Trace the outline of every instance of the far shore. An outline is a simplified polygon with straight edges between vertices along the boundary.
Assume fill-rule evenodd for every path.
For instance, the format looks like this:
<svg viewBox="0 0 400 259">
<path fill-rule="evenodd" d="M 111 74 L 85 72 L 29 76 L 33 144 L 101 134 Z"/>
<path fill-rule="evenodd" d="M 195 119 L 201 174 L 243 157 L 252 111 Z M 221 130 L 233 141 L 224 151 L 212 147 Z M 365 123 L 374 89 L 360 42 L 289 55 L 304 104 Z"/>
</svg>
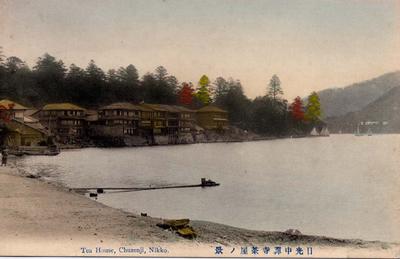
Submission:
<svg viewBox="0 0 400 259">
<path fill-rule="evenodd" d="M 223 246 L 230 251 L 234 248 L 238 249 L 242 246 L 268 245 L 272 247 L 276 245 L 285 246 L 302 246 L 313 247 L 313 256 L 329 256 L 345 257 L 349 256 L 388 257 L 398 256 L 400 251 L 400 244 L 349 239 L 342 239 L 318 236 L 266 231 L 253 231 L 205 221 L 191 221 L 190 224 L 197 233 L 197 238 L 191 240 L 178 236 L 175 232 L 159 228 L 156 224 L 161 223 L 162 219 L 149 216 L 142 216 L 106 206 L 81 194 L 70 192 L 67 188 L 37 179 L 32 178 L 28 175 L 22 175 L 14 168 L 1 167 L 0 172 L 0 230 L 0 237 L 2 241 L 0 245 L 0 255 L 33 255 L 64 256 L 68 255 L 85 256 L 102 256 L 106 255 L 143 256 L 143 254 L 89 254 L 82 253 L 82 247 L 114 247 L 117 251 L 119 247 L 141 247 L 158 246 L 167 248 L 169 254 L 145 254 L 145 256 L 215 256 L 215 246 Z M 240 256 L 240 254 L 229 254 L 227 250 L 225 256 Z"/>
</svg>

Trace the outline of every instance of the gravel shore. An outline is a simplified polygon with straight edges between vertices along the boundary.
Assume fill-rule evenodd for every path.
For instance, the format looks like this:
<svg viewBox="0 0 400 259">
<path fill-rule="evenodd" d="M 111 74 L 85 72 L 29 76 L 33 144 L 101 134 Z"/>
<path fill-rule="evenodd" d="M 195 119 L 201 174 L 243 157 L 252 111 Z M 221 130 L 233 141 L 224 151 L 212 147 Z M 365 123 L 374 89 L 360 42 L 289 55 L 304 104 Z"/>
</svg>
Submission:
<svg viewBox="0 0 400 259">
<path fill-rule="evenodd" d="M 293 247 L 302 246 L 313 247 L 313 256 L 324 256 L 333 254 L 337 257 L 357 256 L 374 257 L 395 257 L 400 255 L 400 245 L 392 243 L 372 242 L 359 240 L 339 239 L 317 236 L 288 234 L 281 232 L 254 231 L 203 221 L 191 221 L 190 224 L 197 233 L 197 238 L 190 240 L 178 236 L 175 232 L 159 228 L 156 224 L 162 222 L 160 218 L 145 217 L 109 207 L 90 199 L 83 195 L 69 191 L 63 187 L 19 175 L 15 169 L 0 168 L 0 240 L 0 256 L 11 255 L 40 255 L 119 256 L 215 256 L 215 246 L 225 247 L 225 253 L 221 256 L 240 256 L 240 247 L 247 246 L 289 246 Z M 121 247 L 132 248 L 129 253 L 121 252 Z M 93 254 L 97 246 L 103 249 L 98 253 Z M 157 247 L 154 251 L 148 247 Z M 148 251 L 144 255 L 139 251 Z M 87 252 L 92 249 L 92 253 Z"/>
</svg>

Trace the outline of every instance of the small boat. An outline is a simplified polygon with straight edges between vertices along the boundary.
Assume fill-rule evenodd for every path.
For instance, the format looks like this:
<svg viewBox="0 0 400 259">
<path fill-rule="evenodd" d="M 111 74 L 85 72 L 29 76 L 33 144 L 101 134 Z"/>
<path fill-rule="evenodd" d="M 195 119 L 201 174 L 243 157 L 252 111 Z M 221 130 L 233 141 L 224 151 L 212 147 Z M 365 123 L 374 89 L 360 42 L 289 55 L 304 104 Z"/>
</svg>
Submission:
<svg viewBox="0 0 400 259">
<path fill-rule="evenodd" d="M 314 127 L 310 133 L 310 136 L 319 136 L 319 135 L 315 127 Z"/>
<path fill-rule="evenodd" d="M 357 124 L 357 130 L 354 135 L 357 136 L 362 136 L 364 135 L 360 133 L 359 124 Z"/>
<path fill-rule="evenodd" d="M 181 236 L 185 238 L 189 238 L 190 239 L 195 238 L 197 235 L 193 228 L 189 226 L 182 228 L 177 230 L 177 233 Z"/>
<path fill-rule="evenodd" d="M 188 219 L 173 219 L 169 220 L 163 220 L 163 222 L 161 223 L 156 224 L 157 226 L 162 228 L 165 229 L 171 229 L 175 230 L 187 227 L 189 224 L 190 220 Z"/>
<path fill-rule="evenodd" d="M 327 127 L 325 127 L 321 130 L 320 135 L 321 136 L 328 137 L 330 135 L 329 131 Z"/>
<path fill-rule="evenodd" d="M 203 178 L 201 178 L 201 185 L 202 187 L 215 186 L 219 186 L 220 184 L 213 181 L 209 179 Z"/>
<path fill-rule="evenodd" d="M 173 220 L 164 220 L 164 223 L 162 223 L 170 228 L 174 229 L 178 229 L 182 228 L 187 227 L 190 221 L 189 219 L 175 219 L 177 220 L 171 219 Z"/>
</svg>

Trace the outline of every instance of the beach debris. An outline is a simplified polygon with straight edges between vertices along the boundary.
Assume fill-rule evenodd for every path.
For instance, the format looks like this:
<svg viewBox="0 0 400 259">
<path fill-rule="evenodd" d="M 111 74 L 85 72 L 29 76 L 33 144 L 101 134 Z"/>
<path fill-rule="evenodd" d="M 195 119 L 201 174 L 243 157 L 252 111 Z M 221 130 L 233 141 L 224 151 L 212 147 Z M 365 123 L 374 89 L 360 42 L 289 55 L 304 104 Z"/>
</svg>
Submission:
<svg viewBox="0 0 400 259">
<path fill-rule="evenodd" d="M 165 229 L 176 231 L 177 234 L 185 238 L 187 238 L 191 239 L 196 237 L 197 235 L 194 229 L 190 226 L 189 225 L 190 220 L 188 219 L 172 219 L 170 220 L 165 220 L 164 219 L 162 223 L 155 224 L 159 227 Z"/>
<path fill-rule="evenodd" d="M 147 213 L 141 213 L 141 216 L 146 217 L 148 216 Z"/>
<path fill-rule="evenodd" d="M 196 237 L 197 235 L 193 228 L 190 226 L 188 226 L 177 230 L 177 233 L 181 236 L 185 238 L 187 238 L 192 239 Z"/>
<path fill-rule="evenodd" d="M 97 197 L 98 196 L 97 193 L 89 193 L 89 197 Z"/>
<path fill-rule="evenodd" d="M 29 174 L 25 176 L 28 178 L 35 179 L 37 179 L 41 177 L 38 175 L 33 174 Z"/>
<path fill-rule="evenodd" d="M 98 194 L 104 193 L 104 189 L 102 188 L 98 188 L 97 191 Z"/>
<path fill-rule="evenodd" d="M 297 229 L 289 229 L 284 232 L 284 233 L 292 235 L 302 235 L 302 233 Z"/>
</svg>

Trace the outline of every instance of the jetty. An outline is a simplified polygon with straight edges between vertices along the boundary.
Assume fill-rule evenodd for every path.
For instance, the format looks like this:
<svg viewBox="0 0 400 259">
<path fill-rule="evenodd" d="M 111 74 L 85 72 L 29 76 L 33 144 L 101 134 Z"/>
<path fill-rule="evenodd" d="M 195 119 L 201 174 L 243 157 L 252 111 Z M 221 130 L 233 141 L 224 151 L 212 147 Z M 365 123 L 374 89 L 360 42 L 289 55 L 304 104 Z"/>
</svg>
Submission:
<svg viewBox="0 0 400 259">
<path fill-rule="evenodd" d="M 117 192 L 128 192 L 141 191 L 148 190 L 169 189 L 184 188 L 205 187 L 213 187 L 221 185 L 209 179 L 203 178 L 201 178 L 201 183 L 200 184 L 186 185 L 175 185 L 169 186 L 139 187 L 88 187 L 72 188 L 68 189 L 71 191 L 84 192 L 90 192 L 95 191 L 100 194 L 104 193 L 107 191 L 111 191 L 112 193 Z"/>
</svg>

